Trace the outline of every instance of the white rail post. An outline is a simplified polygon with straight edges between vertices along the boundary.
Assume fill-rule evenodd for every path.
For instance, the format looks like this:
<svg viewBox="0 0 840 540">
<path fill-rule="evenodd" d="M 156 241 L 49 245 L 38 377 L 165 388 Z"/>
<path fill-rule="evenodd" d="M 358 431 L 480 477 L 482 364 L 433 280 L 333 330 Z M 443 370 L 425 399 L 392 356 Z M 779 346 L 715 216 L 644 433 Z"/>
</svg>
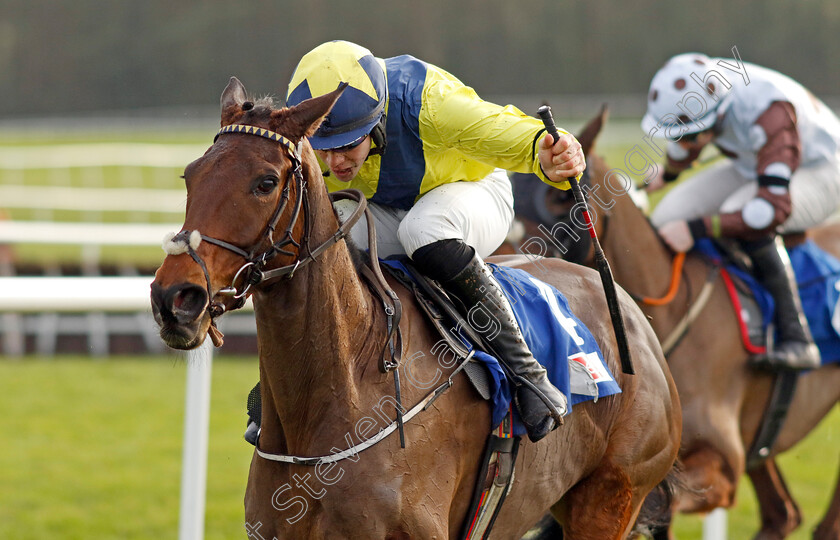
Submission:
<svg viewBox="0 0 840 540">
<path fill-rule="evenodd" d="M 201 347 L 189 352 L 187 356 L 187 374 L 186 387 L 180 506 L 179 540 L 202 540 L 204 536 L 209 419 L 213 346 L 210 339 L 206 339 Z"/>
<path fill-rule="evenodd" d="M 704 519 L 703 526 L 703 540 L 727 540 L 727 511 L 723 508 L 716 508 Z"/>
</svg>

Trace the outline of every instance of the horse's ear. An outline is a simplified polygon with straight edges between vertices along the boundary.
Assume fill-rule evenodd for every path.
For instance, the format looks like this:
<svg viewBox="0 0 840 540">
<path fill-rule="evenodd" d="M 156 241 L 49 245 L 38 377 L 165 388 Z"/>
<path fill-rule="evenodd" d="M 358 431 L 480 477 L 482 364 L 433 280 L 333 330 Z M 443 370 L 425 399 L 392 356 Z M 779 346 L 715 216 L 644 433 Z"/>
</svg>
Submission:
<svg viewBox="0 0 840 540">
<path fill-rule="evenodd" d="M 235 77 L 231 77 L 229 82 L 222 94 L 220 99 L 221 107 L 221 125 L 223 126 L 231 124 L 240 118 L 243 114 L 242 105 L 246 100 L 246 91 L 244 85 Z"/>
<path fill-rule="evenodd" d="M 609 115 L 608 111 L 608 107 L 605 102 L 596 116 L 586 124 L 577 138 L 581 145 L 584 155 L 590 154 L 594 147 L 596 141 Z"/>
<path fill-rule="evenodd" d="M 342 83 L 337 89 L 327 94 L 305 100 L 293 107 L 276 111 L 272 115 L 272 129 L 277 132 L 281 129 L 275 125 L 283 124 L 282 132 L 293 138 L 301 138 L 313 135 L 332 108 L 347 86 L 347 83 Z"/>
</svg>

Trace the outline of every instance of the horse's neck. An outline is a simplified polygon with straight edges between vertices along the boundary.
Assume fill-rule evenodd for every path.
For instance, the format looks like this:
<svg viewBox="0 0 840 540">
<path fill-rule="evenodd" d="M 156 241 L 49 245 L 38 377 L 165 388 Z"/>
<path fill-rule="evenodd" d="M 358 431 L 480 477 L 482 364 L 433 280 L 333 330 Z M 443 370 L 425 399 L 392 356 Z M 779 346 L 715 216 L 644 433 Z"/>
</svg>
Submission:
<svg viewBox="0 0 840 540">
<path fill-rule="evenodd" d="M 604 251 L 611 262 L 616 281 L 629 291 L 638 296 L 654 298 L 659 298 L 665 295 L 669 288 L 674 259 L 671 253 L 665 246 L 645 216 L 642 210 L 638 208 L 629 196 L 617 197 L 616 203 L 610 212 L 608 228 L 604 240 Z M 657 321 L 653 323 L 658 333 L 667 330 L 663 325 L 684 313 L 685 309 L 685 297 L 682 302 L 671 302 L 660 309 L 644 305 L 640 306 L 647 312 L 656 309 L 674 313 L 666 317 L 656 317 Z"/>
<path fill-rule="evenodd" d="M 255 294 L 262 382 L 266 384 L 271 403 L 263 408 L 269 424 L 278 419 L 287 440 L 277 442 L 292 449 L 306 449 L 317 443 L 317 438 L 328 439 L 320 427 L 323 421 L 346 417 L 351 411 L 360 409 L 357 382 L 374 357 L 377 344 L 382 345 L 380 324 L 384 325 L 366 286 L 356 274 L 346 243 L 340 242 L 325 251 L 317 260 L 297 270 L 292 279 L 274 283 Z M 335 232 L 334 221 L 323 213 L 333 211 L 322 202 L 311 206 L 313 229 L 311 239 L 313 249 Z M 267 428 L 266 434 L 280 431 Z M 331 440 L 330 444 L 338 444 L 340 440 Z"/>
<path fill-rule="evenodd" d="M 616 197 L 616 203 L 610 211 L 604 235 L 604 248 L 607 255 L 615 259 L 615 267 L 616 280 L 634 293 L 647 296 L 655 296 L 661 293 L 663 276 L 669 276 L 672 258 L 643 213 L 634 203 L 629 195 Z"/>
</svg>

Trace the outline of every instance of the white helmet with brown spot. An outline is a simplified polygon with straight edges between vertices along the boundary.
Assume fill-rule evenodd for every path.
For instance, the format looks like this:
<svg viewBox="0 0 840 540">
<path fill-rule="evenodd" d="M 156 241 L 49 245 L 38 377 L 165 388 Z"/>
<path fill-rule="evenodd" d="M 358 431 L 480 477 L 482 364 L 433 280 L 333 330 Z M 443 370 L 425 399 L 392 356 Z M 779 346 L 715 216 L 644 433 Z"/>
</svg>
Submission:
<svg viewBox="0 0 840 540">
<path fill-rule="evenodd" d="M 699 53 L 686 53 L 672 57 L 654 76 L 651 82 L 647 98 L 647 111 L 642 121 L 642 128 L 646 133 L 675 140 L 688 133 L 696 133 L 710 128 L 714 125 L 717 115 L 724 110 L 720 107 L 727 101 L 726 97 L 731 86 L 717 69 L 715 61 L 707 56 Z"/>
</svg>

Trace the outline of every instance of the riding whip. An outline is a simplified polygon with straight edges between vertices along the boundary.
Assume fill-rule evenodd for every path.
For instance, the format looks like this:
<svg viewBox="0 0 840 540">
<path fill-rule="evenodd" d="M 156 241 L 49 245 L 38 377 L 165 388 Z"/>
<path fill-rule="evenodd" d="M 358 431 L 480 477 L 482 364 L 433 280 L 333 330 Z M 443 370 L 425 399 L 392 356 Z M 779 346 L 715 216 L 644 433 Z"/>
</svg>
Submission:
<svg viewBox="0 0 840 540">
<path fill-rule="evenodd" d="M 630 354 L 625 327 L 616 292 L 615 284 L 609 264 L 599 242 L 589 213 L 587 204 L 577 179 L 573 176 L 568 178 L 576 204 L 581 207 L 584 219 L 593 245 L 596 267 L 601 278 L 616 338 L 623 373 L 635 374 Z M 542 120 L 548 133 L 552 136 L 555 143 L 559 140 L 559 133 L 553 119 L 550 106 L 544 105 L 538 109 L 538 115 Z"/>
</svg>

